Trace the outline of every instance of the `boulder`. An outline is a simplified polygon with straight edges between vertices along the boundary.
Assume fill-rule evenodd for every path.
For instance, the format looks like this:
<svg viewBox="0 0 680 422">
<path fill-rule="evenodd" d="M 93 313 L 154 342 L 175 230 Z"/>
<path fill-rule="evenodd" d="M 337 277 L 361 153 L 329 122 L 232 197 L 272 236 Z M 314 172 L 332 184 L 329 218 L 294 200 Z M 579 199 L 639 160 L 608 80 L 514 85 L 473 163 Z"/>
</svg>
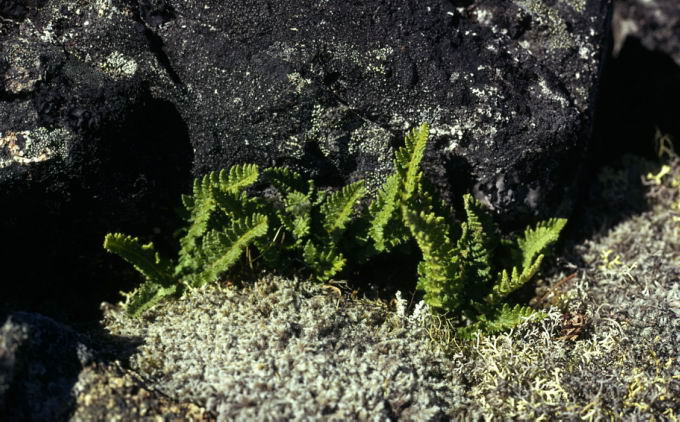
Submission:
<svg viewBox="0 0 680 422">
<path fill-rule="evenodd" d="M 2 2 L 0 29 L 0 208 L 0 235 L 4 240 L 0 256 L 13 266 L 16 280 L 5 299 L 51 313 L 67 307 L 73 310 L 90 303 L 89 312 L 96 312 L 99 302 L 122 289 L 120 276 L 110 276 L 117 263 L 105 257 L 101 244 L 107 231 L 121 230 L 158 237 L 158 232 L 166 235 L 176 228 L 177 221 L 172 210 L 190 180 L 191 153 L 186 129 L 173 103 L 152 95 L 148 80 L 154 80 L 156 89 L 169 79 L 153 52 L 143 24 L 109 2 L 95 2 L 81 7 L 71 2 L 43 1 L 39 2 Z M 74 306 L 75 296 L 83 299 Z"/>
<path fill-rule="evenodd" d="M 51 421 L 64 420 L 73 409 L 74 401 L 71 395 L 71 390 L 83 368 L 93 362 L 94 354 L 82 341 L 79 335 L 70 328 L 42 315 L 32 313 L 16 312 L 9 315 L 0 328 L 0 419 L 8 421 L 12 420 Z"/>
<path fill-rule="evenodd" d="M 621 151 L 630 151 L 656 158 L 658 154 L 658 137 L 668 135 L 677 142 L 680 137 L 680 103 L 677 99 L 680 95 L 680 3 L 670 0 L 622 0 L 615 3 L 613 19 L 614 53 L 603 84 L 603 103 L 600 124 L 603 151 L 601 155 L 610 157 Z"/>
<path fill-rule="evenodd" d="M 196 175 L 241 162 L 292 166 L 331 186 L 365 177 L 373 190 L 391 170 L 392 149 L 401 142 L 404 130 L 426 121 L 432 126 L 432 147 L 425 166 L 447 199 L 471 189 L 506 222 L 569 213 L 572 186 L 589 139 L 603 60 L 608 51 L 610 1 L 487 0 L 472 2 L 431 0 L 394 3 L 376 0 L 354 3 L 343 1 L 233 1 L 227 10 L 220 1 L 167 2 L 164 22 L 152 28 L 162 41 L 171 67 L 188 92 L 188 101 L 179 108 L 187 124 L 195 152 L 194 171 Z"/>
<path fill-rule="evenodd" d="M 613 24 L 615 44 L 615 54 L 619 53 L 628 37 L 634 37 L 640 40 L 641 44 L 648 50 L 661 52 L 672 58 L 679 67 L 680 65 L 680 6 L 676 1 L 670 0 L 620 0 L 615 3 Z"/>
</svg>

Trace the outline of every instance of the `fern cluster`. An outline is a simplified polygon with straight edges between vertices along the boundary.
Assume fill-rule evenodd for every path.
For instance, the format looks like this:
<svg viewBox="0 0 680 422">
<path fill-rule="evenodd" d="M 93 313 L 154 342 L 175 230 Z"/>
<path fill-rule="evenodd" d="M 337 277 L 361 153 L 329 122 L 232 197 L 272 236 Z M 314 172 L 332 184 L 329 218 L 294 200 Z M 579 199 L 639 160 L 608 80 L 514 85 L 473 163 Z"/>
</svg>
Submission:
<svg viewBox="0 0 680 422">
<path fill-rule="evenodd" d="M 424 300 L 432 310 L 449 316 L 461 322 L 460 334 L 467 337 L 478 330 L 490 333 L 514 327 L 528 317 L 541 315 L 528 307 L 506 304 L 507 296 L 527 282 L 538 270 L 543 258 L 542 251 L 556 240 L 567 220 L 551 219 L 527 229 L 521 237 L 511 240 L 501 238 L 490 216 L 471 195 L 464 196 L 465 220 L 455 225 L 453 211 L 444 206 L 423 176 L 421 164 L 427 145 L 429 131 L 425 124 L 407 134 L 404 145 L 395 154 L 393 174 L 389 176 L 375 199 L 360 211 L 358 205 L 367 193 L 362 180 L 333 192 L 317 189 L 312 181 L 305 181 L 300 174 L 280 166 L 261 170 L 253 164 L 240 165 L 204 176 L 194 182 L 193 193 L 182 197 L 189 226 L 180 242 L 179 256 L 175 262 L 164 260 L 155 252 L 152 244 L 142 245 L 137 238 L 120 234 L 107 234 L 104 244 L 105 249 L 121 256 L 143 274 L 146 281 L 127 297 L 127 311 L 136 317 L 166 296 L 179 296 L 187 289 L 198 288 L 219 278 L 238 263 L 278 271 L 285 268 L 304 268 L 321 282 L 329 280 L 345 269 L 352 254 L 352 262 L 365 262 L 377 254 L 388 253 L 401 244 L 415 241 L 422 253 L 417 288 L 424 292 Z M 247 189 L 257 182 L 271 186 L 278 193 L 267 198 L 248 194 Z"/>
</svg>

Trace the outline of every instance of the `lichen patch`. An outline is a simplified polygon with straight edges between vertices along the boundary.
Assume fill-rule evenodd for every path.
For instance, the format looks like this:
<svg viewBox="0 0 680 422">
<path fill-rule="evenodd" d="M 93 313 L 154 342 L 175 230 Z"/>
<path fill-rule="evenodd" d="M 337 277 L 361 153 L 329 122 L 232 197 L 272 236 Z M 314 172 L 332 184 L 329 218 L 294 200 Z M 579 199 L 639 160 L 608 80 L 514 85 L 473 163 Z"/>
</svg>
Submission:
<svg viewBox="0 0 680 422">
<path fill-rule="evenodd" d="M 60 129 L 50 130 L 42 127 L 31 131 L 8 132 L 0 133 L 0 168 L 4 168 L 14 164 L 24 165 L 46 161 L 57 155 L 65 155 L 66 142 L 72 139 L 73 135 L 65 129 Z"/>
</svg>

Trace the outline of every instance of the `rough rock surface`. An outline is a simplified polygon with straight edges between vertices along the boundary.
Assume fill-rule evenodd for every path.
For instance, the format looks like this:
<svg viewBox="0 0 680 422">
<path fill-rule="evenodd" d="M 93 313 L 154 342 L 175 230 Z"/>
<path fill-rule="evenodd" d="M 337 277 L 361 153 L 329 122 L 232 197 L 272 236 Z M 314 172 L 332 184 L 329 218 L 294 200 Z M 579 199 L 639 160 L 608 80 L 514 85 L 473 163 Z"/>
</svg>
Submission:
<svg viewBox="0 0 680 422">
<path fill-rule="evenodd" d="M 627 37 L 635 37 L 639 39 L 644 47 L 652 51 L 660 51 L 669 56 L 680 66 L 680 4 L 673 0 L 619 0 L 615 3 L 613 24 L 615 45 L 615 53 L 619 52 L 623 46 Z"/>
<path fill-rule="evenodd" d="M 404 129 L 427 121 L 433 126 L 433 147 L 426 166 L 447 197 L 473 187 L 479 197 L 505 218 L 554 214 L 556 204 L 563 205 L 578 169 L 577 164 L 588 143 L 602 60 L 607 51 L 610 1 L 484 0 L 459 8 L 456 2 L 433 0 L 392 3 L 376 0 L 354 3 L 342 1 L 298 1 L 292 2 L 233 1 L 226 11 L 218 0 L 199 2 L 166 2 L 167 21 L 152 30 L 162 41 L 170 64 L 190 96 L 181 111 L 189 127 L 196 156 L 193 168 L 197 174 L 243 161 L 287 165 L 305 170 L 330 186 L 362 177 L 374 188 L 389 170 L 392 146 L 400 142 Z"/>
<path fill-rule="evenodd" d="M 98 303 L 120 289 L 120 279 L 108 276 L 121 271 L 104 258 L 101 243 L 105 232 L 120 230 L 154 236 L 153 230 L 169 233 L 177 224 L 171 211 L 189 179 L 191 153 L 186 130 L 174 105 L 151 95 L 148 81 L 153 79 L 155 89 L 161 89 L 167 77 L 149 45 L 143 25 L 126 9 L 120 9 L 108 0 L 84 3 L 52 1 L 12 2 L 0 2 L 0 198 L 0 235 L 3 239 L 0 255 L 14 266 L 17 282 L 5 298 L 19 304 L 44 302 L 38 309 L 51 310 L 70 307 L 76 295 L 96 311 Z"/>
<path fill-rule="evenodd" d="M 81 371 L 72 391 L 75 398 L 75 409 L 68 419 L 72 422 L 111 421 L 179 421 L 201 421 L 208 422 L 216 420 L 215 416 L 208 411 L 192 403 L 178 403 L 162 394 L 147 388 L 145 384 L 132 372 L 123 368 L 117 363 L 106 364 L 98 363 L 89 366 Z"/>
<path fill-rule="evenodd" d="M 71 395 L 71 390 L 83 368 L 93 362 L 94 355 L 75 331 L 47 317 L 31 313 L 16 312 L 9 315 L 0 329 L 0 420 L 9 421 L 29 420 L 34 421 L 51 421 L 64 420 L 73 409 L 74 401 Z"/>
<path fill-rule="evenodd" d="M 680 6 L 679 2 L 671 0 L 620 0 L 615 2 L 613 23 L 614 43 L 614 56 L 607 68 L 602 87 L 602 96 L 606 99 L 601 108 L 602 113 L 598 117 L 602 141 L 603 155 L 610 156 L 617 151 L 626 150 L 653 157 L 656 153 L 652 144 L 640 141 L 652 138 L 657 130 L 664 134 L 669 134 L 675 139 L 680 139 L 680 101 Z"/>
</svg>

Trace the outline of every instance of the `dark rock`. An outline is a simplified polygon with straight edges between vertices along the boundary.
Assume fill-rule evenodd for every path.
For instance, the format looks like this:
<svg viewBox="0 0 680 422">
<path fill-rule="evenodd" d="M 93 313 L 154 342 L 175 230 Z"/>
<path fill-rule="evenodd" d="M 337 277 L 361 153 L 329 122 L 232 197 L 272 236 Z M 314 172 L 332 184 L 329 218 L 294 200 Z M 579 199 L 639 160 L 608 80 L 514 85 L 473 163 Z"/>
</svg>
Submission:
<svg viewBox="0 0 680 422">
<path fill-rule="evenodd" d="M 620 152 L 631 152 L 645 155 L 650 158 L 657 157 L 658 147 L 654 141 L 659 135 L 670 135 L 672 139 L 680 139 L 680 103 L 678 99 L 680 95 L 680 3 L 670 0 L 622 0 L 616 2 L 613 22 L 614 44 L 614 56 L 603 80 L 603 103 L 598 137 L 602 138 L 600 155 L 610 160 Z"/>
<path fill-rule="evenodd" d="M 94 361 L 93 352 L 83 344 L 78 334 L 71 329 L 49 318 L 33 313 L 16 312 L 9 315 L 0 329 L 0 420 L 11 421 L 25 420 L 36 421 L 52 421 L 63 420 L 72 410 L 74 402 L 70 392 L 81 370 Z"/>
<path fill-rule="evenodd" d="M 84 369 L 80 374 L 78 380 L 73 389 L 76 405 L 73 413 L 68 420 L 72 422 L 82 422 L 112 420 L 128 420 L 203 421 L 207 422 L 216 420 L 215 414 L 190 402 L 178 402 L 149 388 L 129 371 L 124 370 L 119 364 L 111 363 L 97 363 Z"/>
<path fill-rule="evenodd" d="M 615 55 L 621 51 L 627 37 L 634 37 L 640 40 L 643 47 L 648 50 L 661 52 L 672 58 L 679 67 L 680 65 L 680 4 L 673 0 L 619 0 L 615 3 L 613 24 L 615 44 Z"/>
<path fill-rule="evenodd" d="M 190 99 L 179 107 L 188 125 L 195 151 L 194 174 L 246 161 L 293 166 L 331 186 L 364 177 L 374 189 L 389 171 L 393 147 L 400 142 L 404 130 L 425 121 L 432 125 L 433 147 L 425 167 L 448 198 L 474 186 L 477 196 L 508 221 L 569 211 L 570 189 L 590 136 L 592 115 L 603 56 L 607 53 L 610 1 L 485 0 L 472 3 L 467 7 L 438 0 L 391 3 L 378 0 L 350 3 L 343 1 L 262 2 L 233 1 L 227 10 L 217 0 L 198 2 L 171 2 L 175 18 L 153 30 L 161 39 L 170 64 L 188 91 Z M 468 174 L 469 184 L 457 176 Z"/>
<path fill-rule="evenodd" d="M 25 16 L 0 22 L 0 205 L 0 235 L 4 240 L 0 256 L 14 269 L 17 279 L 12 292 L 7 291 L 6 300 L 47 312 L 68 308 L 71 314 L 96 312 L 99 302 L 128 287 L 119 285 L 121 278 L 110 275 L 117 263 L 105 256 L 101 245 L 103 237 L 109 231 L 125 231 L 167 240 L 178 223 L 173 212 L 179 193 L 184 191 L 190 178 L 191 152 L 186 128 L 172 102 L 153 95 L 149 80 L 153 80 L 155 88 L 168 84 L 167 94 L 172 95 L 172 82 L 156 59 L 145 33 L 138 30 L 141 22 L 110 2 L 94 2 L 83 8 L 71 3 L 52 1 L 34 8 L 28 2 Z M 83 299 L 73 307 L 74 297 Z"/>
</svg>

